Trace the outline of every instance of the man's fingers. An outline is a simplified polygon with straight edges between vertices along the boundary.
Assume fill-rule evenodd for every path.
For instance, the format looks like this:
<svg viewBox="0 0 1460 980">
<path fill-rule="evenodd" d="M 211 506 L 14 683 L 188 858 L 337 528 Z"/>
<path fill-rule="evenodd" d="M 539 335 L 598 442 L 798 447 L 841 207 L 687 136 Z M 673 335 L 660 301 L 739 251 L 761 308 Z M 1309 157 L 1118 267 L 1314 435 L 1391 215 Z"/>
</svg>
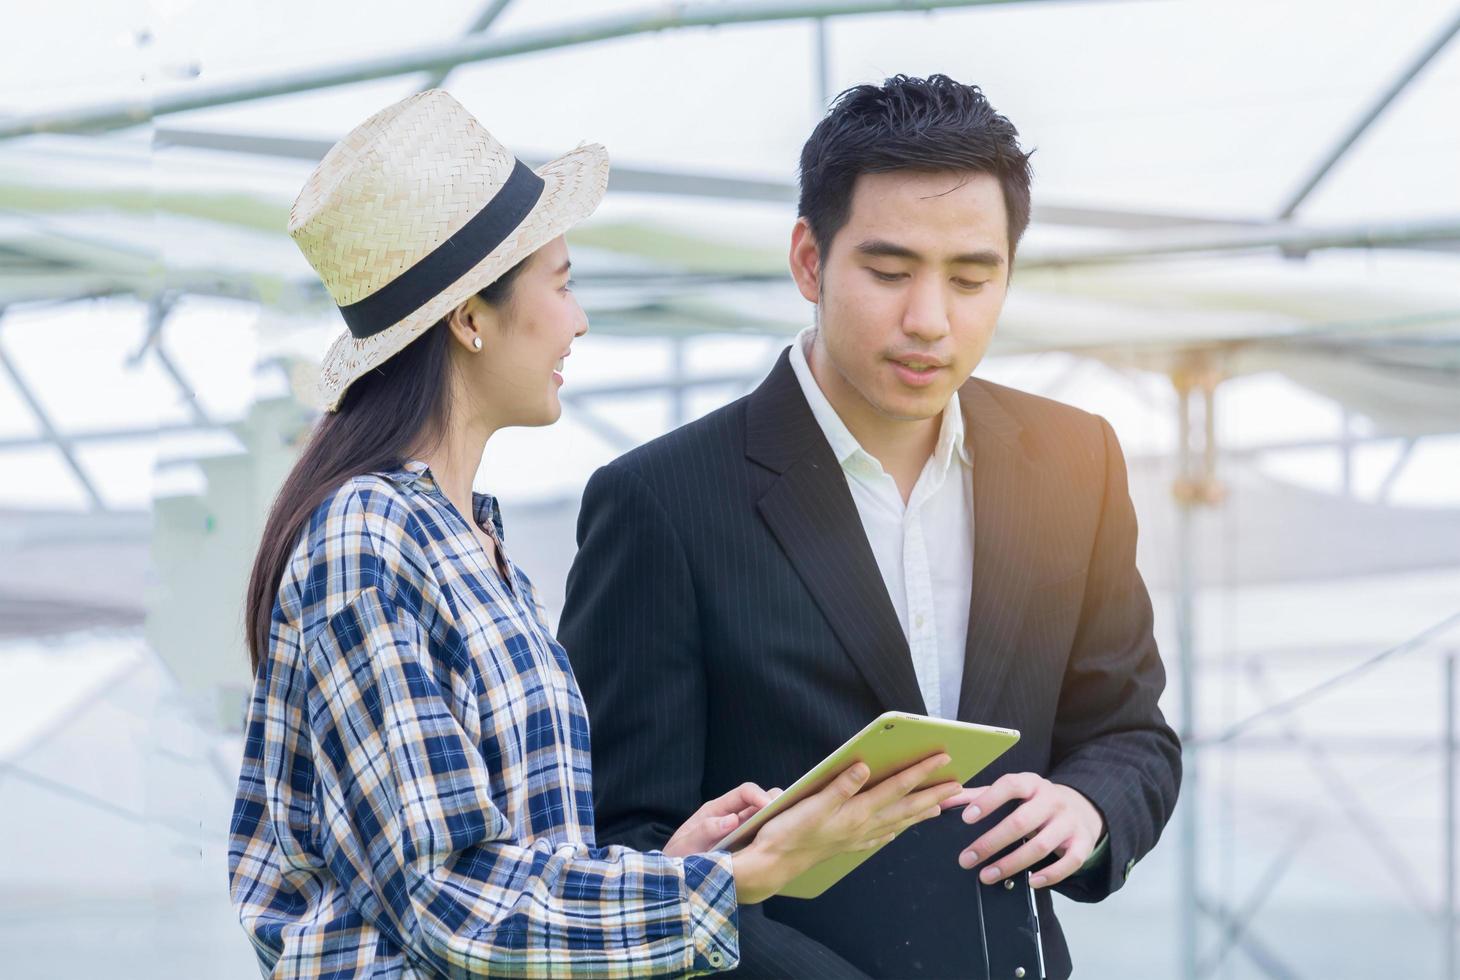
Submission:
<svg viewBox="0 0 1460 980">
<path fill-rule="evenodd" d="M 1000 807 L 1014 799 L 1027 799 L 1035 794 L 1040 784 L 1041 778 L 1031 773 L 1014 773 L 1003 776 L 981 791 L 969 805 L 963 815 L 964 822 L 971 824 L 976 822 L 983 816 L 994 812 Z"/>
<path fill-rule="evenodd" d="M 1035 873 L 1031 878 L 1031 886 L 1035 888 L 1049 887 L 1059 883 L 1078 871 L 1090 855 L 1081 856 L 1072 849 L 1064 854 L 1060 859 Z"/>
<path fill-rule="evenodd" d="M 942 803 L 943 810 L 948 810 L 972 804 L 983 791 L 985 787 L 962 788 L 959 792 Z"/>
<path fill-rule="evenodd" d="M 1022 872 L 1045 858 L 1065 842 L 1060 835 L 1046 831 L 1039 834 L 1011 853 L 998 858 L 996 865 L 989 865 L 980 872 L 980 879 L 986 884 L 992 884 Z"/>
<path fill-rule="evenodd" d="M 962 854 L 969 857 L 970 863 L 964 863 L 962 856 L 959 861 L 965 868 L 986 860 L 990 856 L 999 853 L 1018 840 L 1030 837 L 1040 832 L 1048 822 L 1052 814 L 1051 803 L 1042 799 L 1036 799 L 1024 803 L 967 848 Z"/>
</svg>

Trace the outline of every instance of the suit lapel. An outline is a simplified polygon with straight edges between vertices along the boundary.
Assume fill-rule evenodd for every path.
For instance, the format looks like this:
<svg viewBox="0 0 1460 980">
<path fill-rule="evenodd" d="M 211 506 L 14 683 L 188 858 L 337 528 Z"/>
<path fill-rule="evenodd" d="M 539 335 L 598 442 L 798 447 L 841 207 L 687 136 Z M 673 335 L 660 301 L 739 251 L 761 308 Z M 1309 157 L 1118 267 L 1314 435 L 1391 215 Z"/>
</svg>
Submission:
<svg viewBox="0 0 1460 980">
<path fill-rule="evenodd" d="M 785 353 L 747 403 L 747 457 L 780 475 L 758 502 L 760 513 L 853 662 L 887 709 L 926 713 L 907 644 L 843 474 L 802 393 Z"/>
<path fill-rule="evenodd" d="M 999 709 L 1003 681 L 1017 650 L 1025 606 L 1036 577 L 1035 533 L 1036 497 L 1033 468 L 1020 441 L 1021 426 L 979 382 L 972 380 L 959 391 L 971 448 L 975 538 L 970 613 L 958 717 L 962 721 L 990 724 L 1007 724 L 1010 716 Z"/>
</svg>

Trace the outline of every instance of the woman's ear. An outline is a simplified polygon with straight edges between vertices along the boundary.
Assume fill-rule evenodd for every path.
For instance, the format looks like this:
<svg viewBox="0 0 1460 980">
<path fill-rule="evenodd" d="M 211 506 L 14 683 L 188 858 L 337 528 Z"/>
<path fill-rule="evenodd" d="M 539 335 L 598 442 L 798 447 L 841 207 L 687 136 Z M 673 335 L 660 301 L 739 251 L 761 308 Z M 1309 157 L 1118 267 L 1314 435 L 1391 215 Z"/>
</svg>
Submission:
<svg viewBox="0 0 1460 980">
<path fill-rule="evenodd" d="M 495 315 L 490 306 L 474 294 L 453 310 L 448 317 L 448 325 L 454 340 L 471 352 L 481 351 L 486 344 L 488 336 L 487 331 Z"/>
</svg>

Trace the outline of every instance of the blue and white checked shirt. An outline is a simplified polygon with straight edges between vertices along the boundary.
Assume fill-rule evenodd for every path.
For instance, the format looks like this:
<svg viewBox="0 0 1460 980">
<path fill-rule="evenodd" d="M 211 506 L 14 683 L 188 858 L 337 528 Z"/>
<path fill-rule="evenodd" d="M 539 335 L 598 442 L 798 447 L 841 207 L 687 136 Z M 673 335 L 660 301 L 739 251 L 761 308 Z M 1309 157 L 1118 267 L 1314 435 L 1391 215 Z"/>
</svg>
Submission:
<svg viewBox="0 0 1460 980">
<path fill-rule="evenodd" d="M 266 976 L 296 978 L 544 977 L 673 975 L 733 968 L 739 961 L 737 909 L 730 857 L 722 852 L 679 858 L 595 845 L 588 717 L 566 655 L 551 635 L 528 577 L 511 565 L 509 587 L 423 463 L 414 460 L 395 471 L 354 478 L 317 507 L 287 568 L 273 613 L 269 650 L 256 679 L 246 724 L 246 745 L 232 822 L 229 867 L 232 899 Z M 500 514 L 492 497 L 476 493 L 473 519 L 502 539 Z"/>
</svg>

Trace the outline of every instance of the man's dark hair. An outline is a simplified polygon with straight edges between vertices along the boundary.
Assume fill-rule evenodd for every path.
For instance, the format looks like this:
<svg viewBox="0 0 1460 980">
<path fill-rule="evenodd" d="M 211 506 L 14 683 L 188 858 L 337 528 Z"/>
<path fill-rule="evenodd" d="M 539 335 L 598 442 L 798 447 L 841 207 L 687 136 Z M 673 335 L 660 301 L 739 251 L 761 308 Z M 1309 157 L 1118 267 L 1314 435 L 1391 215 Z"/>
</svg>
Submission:
<svg viewBox="0 0 1460 980">
<path fill-rule="evenodd" d="M 833 238 L 849 219 L 853 190 L 858 175 L 902 170 L 986 173 L 1000 180 L 1007 214 L 1010 260 L 1030 220 L 1031 155 L 1020 150 L 1017 130 L 1009 120 L 995 111 L 977 86 L 965 85 L 939 73 L 925 79 L 896 75 L 879 86 L 863 84 L 840 93 L 801 150 L 799 216 L 806 219 L 823 257 Z"/>
</svg>

